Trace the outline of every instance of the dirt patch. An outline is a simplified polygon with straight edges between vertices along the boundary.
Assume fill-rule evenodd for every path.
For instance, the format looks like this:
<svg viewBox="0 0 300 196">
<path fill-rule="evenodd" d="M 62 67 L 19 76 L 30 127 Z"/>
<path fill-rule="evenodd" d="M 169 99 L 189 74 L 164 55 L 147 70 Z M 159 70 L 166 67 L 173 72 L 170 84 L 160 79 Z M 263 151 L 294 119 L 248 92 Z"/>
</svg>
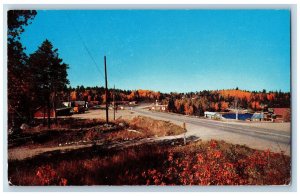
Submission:
<svg viewBox="0 0 300 196">
<path fill-rule="evenodd" d="M 137 116 L 130 121 L 129 125 L 134 129 L 141 129 L 146 135 L 151 136 L 156 136 L 160 137 L 164 136 L 177 135 L 184 133 L 186 131 L 183 129 L 184 128 L 177 125 L 170 123 L 169 121 L 155 120 L 151 118 L 142 116 Z"/>
</svg>

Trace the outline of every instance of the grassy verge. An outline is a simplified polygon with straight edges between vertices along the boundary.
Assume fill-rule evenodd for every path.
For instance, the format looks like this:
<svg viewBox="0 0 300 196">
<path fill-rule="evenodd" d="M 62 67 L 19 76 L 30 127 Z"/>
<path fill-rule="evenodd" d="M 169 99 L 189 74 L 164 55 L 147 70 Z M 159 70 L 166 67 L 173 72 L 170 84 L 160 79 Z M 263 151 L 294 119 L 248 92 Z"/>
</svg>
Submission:
<svg viewBox="0 0 300 196">
<path fill-rule="evenodd" d="M 177 125 L 171 123 L 167 121 L 157 120 L 152 119 L 152 118 L 141 116 L 137 116 L 130 121 L 129 125 L 134 128 L 143 130 L 146 135 L 151 136 L 163 136 L 178 135 L 184 133 L 185 130 L 181 127 Z"/>
<path fill-rule="evenodd" d="M 71 119 L 73 118 L 63 119 L 58 119 L 57 125 L 53 125 L 51 129 L 35 127 L 29 129 L 17 135 L 9 136 L 9 147 L 15 147 L 26 146 L 30 148 L 60 146 L 82 144 L 98 142 L 109 142 L 139 139 L 158 136 L 173 135 L 177 135 L 184 132 L 183 128 L 165 121 L 155 120 L 150 118 L 138 116 L 129 122 L 123 121 L 116 121 L 107 126 L 104 121 L 93 119 L 95 120 Z"/>
</svg>

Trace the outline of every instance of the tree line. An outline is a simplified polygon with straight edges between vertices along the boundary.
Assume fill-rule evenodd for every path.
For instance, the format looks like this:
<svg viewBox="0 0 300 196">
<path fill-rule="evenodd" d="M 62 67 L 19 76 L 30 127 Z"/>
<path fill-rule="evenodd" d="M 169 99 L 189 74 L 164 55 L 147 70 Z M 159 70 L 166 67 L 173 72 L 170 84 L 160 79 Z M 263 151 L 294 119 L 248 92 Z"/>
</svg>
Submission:
<svg viewBox="0 0 300 196">
<path fill-rule="evenodd" d="M 203 116 L 205 111 L 218 112 L 226 112 L 232 109 L 238 108 L 239 109 L 246 109 L 254 112 L 257 111 L 266 111 L 270 108 L 290 108 L 290 101 L 291 97 L 289 92 L 274 91 L 266 92 L 266 90 L 258 91 L 244 91 L 237 89 L 229 89 L 231 90 L 202 91 L 198 92 L 182 93 L 171 93 L 171 95 L 167 97 L 165 101 L 168 103 L 168 110 L 172 112 L 189 115 Z"/>
<path fill-rule="evenodd" d="M 181 93 L 172 92 L 170 93 L 164 93 L 147 90 L 127 90 L 115 89 L 115 100 L 120 101 L 154 102 L 157 100 L 163 104 L 167 105 L 168 110 L 171 112 L 190 115 L 203 116 L 205 111 L 220 112 L 225 112 L 236 107 L 240 109 L 246 109 L 254 111 L 258 111 L 267 110 L 267 108 L 284 107 L 290 108 L 290 92 L 273 91 L 267 92 L 266 90 L 258 91 L 248 91 L 236 89 L 218 90 L 205 90 L 197 92 Z M 78 87 L 69 89 L 70 100 L 93 101 L 98 101 L 100 104 L 105 102 L 105 89 L 102 87 L 92 87 L 76 86 Z M 111 103 L 114 90 L 109 88 L 109 98 Z M 68 95 L 67 93 L 65 98 L 66 100 Z"/>
<path fill-rule="evenodd" d="M 142 102 L 149 101 L 162 100 L 165 96 L 166 95 L 162 93 L 149 90 L 131 90 L 113 89 L 109 88 L 108 90 L 109 94 L 108 96 L 109 100 L 107 101 L 111 102 L 113 99 L 113 93 L 115 97 L 115 100 L 120 101 L 135 101 Z M 102 104 L 106 103 L 105 96 L 105 88 L 96 86 L 94 87 L 85 87 L 81 85 L 74 88 L 70 87 L 66 93 L 65 91 L 64 98 L 62 99 L 67 100 L 74 101 L 76 100 L 81 101 L 85 101 L 89 102 L 92 101 L 96 101 Z"/>
</svg>

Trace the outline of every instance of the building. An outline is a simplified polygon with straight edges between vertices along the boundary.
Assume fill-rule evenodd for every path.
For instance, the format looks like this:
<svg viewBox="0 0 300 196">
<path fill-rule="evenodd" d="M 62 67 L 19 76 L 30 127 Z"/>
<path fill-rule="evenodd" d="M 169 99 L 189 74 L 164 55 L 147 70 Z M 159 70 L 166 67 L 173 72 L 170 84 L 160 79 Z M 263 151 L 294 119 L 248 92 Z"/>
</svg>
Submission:
<svg viewBox="0 0 300 196">
<path fill-rule="evenodd" d="M 166 111 L 168 107 L 168 106 L 169 105 L 165 104 L 160 103 L 157 99 L 155 104 L 153 104 L 153 107 L 152 105 L 151 110 L 160 111 Z"/>
<path fill-rule="evenodd" d="M 214 112 L 205 111 L 204 113 L 204 117 L 210 119 L 222 119 L 222 115 L 220 113 Z"/>
<path fill-rule="evenodd" d="M 40 107 L 38 108 L 37 108 L 34 114 L 34 118 L 48 118 L 48 111 L 46 107 Z M 72 115 L 71 111 L 71 107 L 64 107 L 60 108 L 57 108 L 56 111 L 56 116 L 68 116 Z M 50 118 L 55 118 L 55 111 L 52 107 L 50 110 Z"/>
<path fill-rule="evenodd" d="M 34 114 L 34 118 L 45 118 L 43 117 L 47 118 L 48 116 L 48 112 L 46 107 L 41 107 L 37 108 Z M 53 108 L 51 109 L 50 110 L 50 118 L 55 118 L 55 113 Z"/>
<path fill-rule="evenodd" d="M 263 121 L 264 119 L 264 113 L 262 112 L 258 113 L 260 112 L 255 112 L 251 118 L 251 121 Z"/>
<path fill-rule="evenodd" d="M 127 104 L 129 104 L 129 106 L 134 106 L 138 105 L 137 102 L 138 101 L 131 101 Z"/>
<path fill-rule="evenodd" d="M 87 109 L 88 111 L 88 102 L 84 101 L 73 101 L 71 102 L 72 112 L 75 113 L 84 113 Z"/>
<path fill-rule="evenodd" d="M 160 111 L 166 111 L 167 110 L 167 106 L 169 105 L 164 105 L 158 104 L 153 106 L 152 105 L 151 110 Z"/>
<path fill-rule="evenodd" d="M 274 123 L 275 122 L 290 122 L 291 117 L 290 112 L 290 108 L 273 108 Z"/>
</svg>

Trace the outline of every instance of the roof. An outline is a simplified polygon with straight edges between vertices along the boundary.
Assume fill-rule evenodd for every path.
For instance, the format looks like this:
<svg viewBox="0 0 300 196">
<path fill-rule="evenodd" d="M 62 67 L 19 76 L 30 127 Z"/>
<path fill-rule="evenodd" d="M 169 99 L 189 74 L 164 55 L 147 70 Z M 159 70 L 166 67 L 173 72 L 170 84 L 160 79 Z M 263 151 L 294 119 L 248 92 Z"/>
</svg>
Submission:
<svg viewBox="0 0 300 196">
<path fill-rule="evenodd" d="M 264 116 L 263 113 L 254 113 L 252 117 L 250 118 L 253 119 L 263 119 Z"/>
<path fill-rule="evenodd" d="M 218 113 L 214 112 L 205 111 L 204 114 L 214 115 Z"/>
<path fill-rule="evenodd" d="M 84 101 L 74 101 L 75 104 L 81 105 L 85 105 L 87 103 Z"/>
</svg>

